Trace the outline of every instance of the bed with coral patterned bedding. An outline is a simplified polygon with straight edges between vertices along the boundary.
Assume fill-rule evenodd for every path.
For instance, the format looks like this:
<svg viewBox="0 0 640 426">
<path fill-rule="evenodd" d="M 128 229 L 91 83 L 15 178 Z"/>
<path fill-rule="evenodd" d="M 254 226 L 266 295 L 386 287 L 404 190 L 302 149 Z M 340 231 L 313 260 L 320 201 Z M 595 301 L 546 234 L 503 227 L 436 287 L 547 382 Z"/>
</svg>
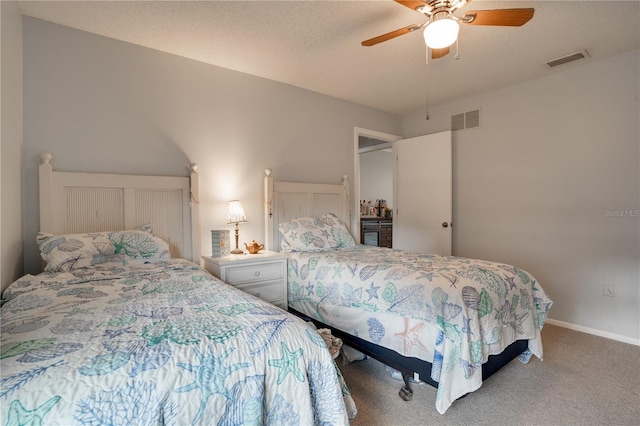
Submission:
<svg viewBox="0 0 640 426">
<path fill-rule="evenodd" d="M 456 399 L 479 388 L 482 383 L 482 367 L 491 355 L 499 354 L 519 339 L 528 341 L 528 349 L 518 357 L 527 363 L 532 354 L 542 359 L 543 352 L 540 332 L 552 303 L 534 277 L 517 267 L 501 263 L 455 257 L 444 257 L 355 244 L 344 224 L 334 215 L 327 214 L 314 218 L 304 216 L 278 225 L 283 237 L 283 248 L 290 253 L 288 272 L 288 304 L 291 309 L 329 326 L 388 349 L 408 358 L 416 358 L 431 363 L 430 378 L 438 387 L 436 409 L 443 414 Z"/>
<path fill-rule="evenodd" d="M 288 313 L 220 281 L 195 264 L 181 259 L 170 259 L 162 241 L 139 230 L 132 232 L 70 236 L 41 235 L 38 243 L 48 266 L 43 274 L 24 276 L 5 289 L 1 311 L 1 365 L 0 398 L 3 424 L 45 424 L 49 425 L 94 424 L 278 424 L 347 424 L 348 416 L 342 393 L 348 393 L 324 341 L 311 325 Z"/>
</svg>

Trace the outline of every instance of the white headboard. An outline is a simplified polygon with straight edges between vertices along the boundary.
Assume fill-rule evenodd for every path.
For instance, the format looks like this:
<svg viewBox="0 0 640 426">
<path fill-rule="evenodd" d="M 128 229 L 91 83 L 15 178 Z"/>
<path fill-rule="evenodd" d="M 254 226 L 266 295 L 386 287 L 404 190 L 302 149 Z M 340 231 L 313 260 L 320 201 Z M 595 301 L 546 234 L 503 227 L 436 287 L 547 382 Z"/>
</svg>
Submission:
<svg viewBox="0 0 640 426">
<path fill-rule="evenodd" d="M 267 250 L 280 251 L 281 236 L 277 228 L 278 224 L 285 222 L 298 217 L 311 217 L 320 215 L 324 213 L 334 213 L 349 227 L 351 222 L 349 206 L 349 187 L 348 176 L 344 175 L 340 184 L 328 184 L 274 181 L 271 169 L 266 169 L 264 180 L 265 224 L 265 246 Z"/>
<path fill-rule="evenodd" d="M 39 168 L 40 202 L 40 231 L 54 234 L 66 234 L 123 230 L 131 229 L 148 224 L 152 224 L 154 234 L 168 242 L 172 257 L 186 258 L 200 265 L 200 245 L 197 165 L 192 163 L 190 176 L 182 177 L 86 173 L 53 171 L 50 154 L 41 154 L 42 162 Z"/>
</svg>

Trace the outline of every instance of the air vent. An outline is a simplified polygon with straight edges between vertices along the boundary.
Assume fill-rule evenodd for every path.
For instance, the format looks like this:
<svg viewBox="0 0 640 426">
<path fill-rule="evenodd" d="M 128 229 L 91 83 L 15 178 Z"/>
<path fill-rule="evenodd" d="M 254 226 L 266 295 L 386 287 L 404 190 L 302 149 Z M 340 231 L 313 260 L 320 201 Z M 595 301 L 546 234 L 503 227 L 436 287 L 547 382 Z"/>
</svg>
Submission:
<svg viewBox="0 0 640 426">
<path fill-rule="evenodd" d="M 452 131 L 457 131 L 462 130 L 466 127 L 464 127 L 465 122 L 464 118 L 465 114 L 463 112 L 462 114 L 458 114 L 451 117 L 451 127 Z"/>
<path fill-rule="evenodd" d="M 480 117 L 479 110 L 476 110 L 451 116 L 451 131 L 457 131 L 467 129 L 480 127 Z"/>
<path fill-rule="evenodd" d="M 583 50 L 578 52 L 567 55 L 563 57 L 548 61 L 544 64 L 549 68 L 552 68 L 572 62 L 588 58 L 590 56 L 586 50 Z"/>
</svg>

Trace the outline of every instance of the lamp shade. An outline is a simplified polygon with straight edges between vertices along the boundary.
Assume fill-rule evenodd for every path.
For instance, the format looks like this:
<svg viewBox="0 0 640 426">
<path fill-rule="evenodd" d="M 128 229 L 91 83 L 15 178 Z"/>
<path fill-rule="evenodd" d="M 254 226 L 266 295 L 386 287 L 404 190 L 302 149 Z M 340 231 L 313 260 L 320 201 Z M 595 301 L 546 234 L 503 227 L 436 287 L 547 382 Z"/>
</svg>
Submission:
<svg viewBox="0 0 640 426">
<path fill-rule="evenodd" d="M 427 46 L 432 49 L 441 49 L 451 45 L 457 40 L 459 29 L 459 23 L 451 18 L 444 18 L 442 19 L 435 20 L 427 25 L 424 31 L 424 38 Z"/>
<path fill-rule="evenodd" d="M 232 223 L 245 222 L 247 221 L 244 210 L 241 204 L 238 200 L 230 201 L 228 208 L 228 223 Z"/>
</svg>

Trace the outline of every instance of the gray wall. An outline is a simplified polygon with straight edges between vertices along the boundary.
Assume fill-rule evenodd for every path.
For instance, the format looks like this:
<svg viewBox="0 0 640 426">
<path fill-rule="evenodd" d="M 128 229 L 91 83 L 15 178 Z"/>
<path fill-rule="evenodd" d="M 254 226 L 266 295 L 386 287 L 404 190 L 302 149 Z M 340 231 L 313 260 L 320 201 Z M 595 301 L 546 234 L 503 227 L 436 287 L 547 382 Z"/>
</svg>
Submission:
<svg viewBox="0 0 640 426">
<path fill-rule="evenodd" d="M 424 109 L 404 117 L 404 136 L 408 137 L 450 129 L 450 115 L 481 108 L 481 128 L 454 132 L 454 206 L 453 251 L 455 255 L 512 263 L 532 273 L 555 302 L 549 316 L 555 320 L 628 338 L 637 343 L 640 338 L 640 219 L 638 215 L 640 191 L 639 70 L 639 52 L 633 52 L 555 72 L 544 78 L 434 108 L 430 110 L 431 119 L 426 122 Z M 603 283 L 615 284 L 615 297 L 603 297 Z"/>
<path fill-rule="evenodd" d="M 88 171 L 118 173 L 186 175 L 188 163 L 199 164 L 202 254 L 211 254 L 210 229 L 232 229 L 225 221 L 228 200 L 240 199 L 250 222 L 240 225 L 240 242 L 264 241 L 263 192 L 264 168 L 273 168 L 275 179 L 339 183 L 343 174 L 353 175 L 354 126 L 398 134 L 403 126 L 401 117 L 283 84 L 26 17 L 23 21 L 24 33 L 24 156 L 23 165 L 25 208 L 24 224 L 26 272 L 39 272 L 40 265 L 35 238 L 39 226 L 37 170 L 40 152 L 51 152 L 54 169 L 69 171 Z"/>
<path fill-rule="evenodd" d="M 0 86 L 1 98 L 0 137 L 1 141 L 0 148 L 1 166 L 0 181 L 1 187 L 0 214 L 0 276 L 2 289 L 23 274 L 22 204 L 21 171 L 22 127 L 22 96 L 22 18 L 16 2 L 2 1 L 0 5 L 1 24 L 0 29 L 1 74 Z"/>
</svg>

